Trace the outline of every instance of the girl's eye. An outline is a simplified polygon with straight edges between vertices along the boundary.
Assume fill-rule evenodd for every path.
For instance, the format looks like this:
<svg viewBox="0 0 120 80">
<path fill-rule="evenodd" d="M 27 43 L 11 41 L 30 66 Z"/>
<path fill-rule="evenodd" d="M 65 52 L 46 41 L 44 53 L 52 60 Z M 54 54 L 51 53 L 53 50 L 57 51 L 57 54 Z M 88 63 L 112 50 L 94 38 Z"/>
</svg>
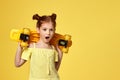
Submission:
<svg viewBox="0 0 120 80">
<path fill-rule="evenodd" d="M 48 29 L 43 29 L 45 31 Z"/>
<path fill-rule="evenodd" d="M 50 29 L 50 31 L 53 31 L 53 29 Z"/>
</svg>

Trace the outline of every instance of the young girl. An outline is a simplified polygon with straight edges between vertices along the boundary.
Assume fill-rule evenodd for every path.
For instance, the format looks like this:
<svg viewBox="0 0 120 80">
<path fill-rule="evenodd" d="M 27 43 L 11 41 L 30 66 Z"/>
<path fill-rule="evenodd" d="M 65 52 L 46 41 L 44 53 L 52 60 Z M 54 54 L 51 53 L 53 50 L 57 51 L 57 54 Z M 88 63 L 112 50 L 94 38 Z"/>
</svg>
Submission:
<svg viewBox="0 0 120 80">
<path fill-rule="evenodd" d="M 63 53 L 62 52 L 58 47 L 57 43 L 55 47 L 49 43 L 53 36 L 55 32 L 56 22 L 56 14 L 53 14 L 49 16 L 39 16 L 38 14 L 34 14 L 36 15 L 33 15 L 33 20 L 37 20 L 37 24 L 36 27 L 37 31 L 40 35 L 40 40 L 36 43 L 30 43 L 27 49 L 23 49 L 20 44 L 19 42 L 17 50 L 16 52 L 15 61 L 15 66 L 18 67 L 22 66 L 30 57 L 30 75 L 29 80 L 60 80 L 59 78 L 58 71 L 62 58 Z"/>
</svg>

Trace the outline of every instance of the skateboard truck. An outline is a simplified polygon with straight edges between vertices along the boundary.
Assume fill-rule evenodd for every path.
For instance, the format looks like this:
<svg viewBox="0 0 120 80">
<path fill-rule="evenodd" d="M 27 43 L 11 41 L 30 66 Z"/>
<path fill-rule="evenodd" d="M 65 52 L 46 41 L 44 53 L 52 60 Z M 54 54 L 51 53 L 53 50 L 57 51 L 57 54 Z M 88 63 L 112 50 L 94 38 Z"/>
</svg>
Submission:
<svg viewBox="0 0 120 80">
<path fill-rule="evenodd" d="M 66 40 L 60 39 L 58 43 L 58 45 L 63 46 L 66 48 L 67 47 L 68 41 Z"/>
<path fill-rule="evenodd" d="M 20 40 L 23 40 L 24 42 L 29 41 L 30 37 L 29 35 L 21 33 L 20 36 Z"/>
</svg>

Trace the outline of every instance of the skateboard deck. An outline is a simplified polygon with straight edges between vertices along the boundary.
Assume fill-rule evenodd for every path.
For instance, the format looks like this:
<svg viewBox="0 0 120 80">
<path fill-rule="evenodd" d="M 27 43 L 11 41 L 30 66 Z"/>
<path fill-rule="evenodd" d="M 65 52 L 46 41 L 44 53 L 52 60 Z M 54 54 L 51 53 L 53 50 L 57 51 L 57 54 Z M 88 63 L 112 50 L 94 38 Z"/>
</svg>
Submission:
<svg viewBox="0 0 120 80">
<path fill-rule="evenodd" d="M 10 32 L 10 39 L 11 39 L 15 41 L 20 42 L 20 44 L 22 47 L 26 47 L 30 44 L 29 43 L 35 42 L 36 43 L 40 38 L 39 33 L 38 33 L 35 31 L 31 30 L 28 28 L 24 28 L 20 30 L 18 29 L 12 29 Z M 57 33 L 56 32 L 50 42 L 51 45 L 56 46 L 58 43 L 58 47 L 62 50 L 63 53 L 68 53 L 69 47 L 71 47 L 72 43 L 71 36 L 66 34 L 67 35 L 62 35 Z"/>
</svg>

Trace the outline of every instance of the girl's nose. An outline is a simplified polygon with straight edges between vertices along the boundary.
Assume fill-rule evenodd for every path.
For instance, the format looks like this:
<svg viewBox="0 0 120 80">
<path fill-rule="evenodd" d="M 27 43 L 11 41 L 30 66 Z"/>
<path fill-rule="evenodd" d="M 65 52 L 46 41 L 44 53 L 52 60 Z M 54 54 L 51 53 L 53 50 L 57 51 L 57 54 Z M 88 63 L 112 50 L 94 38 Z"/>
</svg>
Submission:
<svg viewBox="0 0 120 80">
<path fill-rule="evenodd" d="M 47 34 L 50 34 L 50 30 L 47 30 Z"/>
</svg>

